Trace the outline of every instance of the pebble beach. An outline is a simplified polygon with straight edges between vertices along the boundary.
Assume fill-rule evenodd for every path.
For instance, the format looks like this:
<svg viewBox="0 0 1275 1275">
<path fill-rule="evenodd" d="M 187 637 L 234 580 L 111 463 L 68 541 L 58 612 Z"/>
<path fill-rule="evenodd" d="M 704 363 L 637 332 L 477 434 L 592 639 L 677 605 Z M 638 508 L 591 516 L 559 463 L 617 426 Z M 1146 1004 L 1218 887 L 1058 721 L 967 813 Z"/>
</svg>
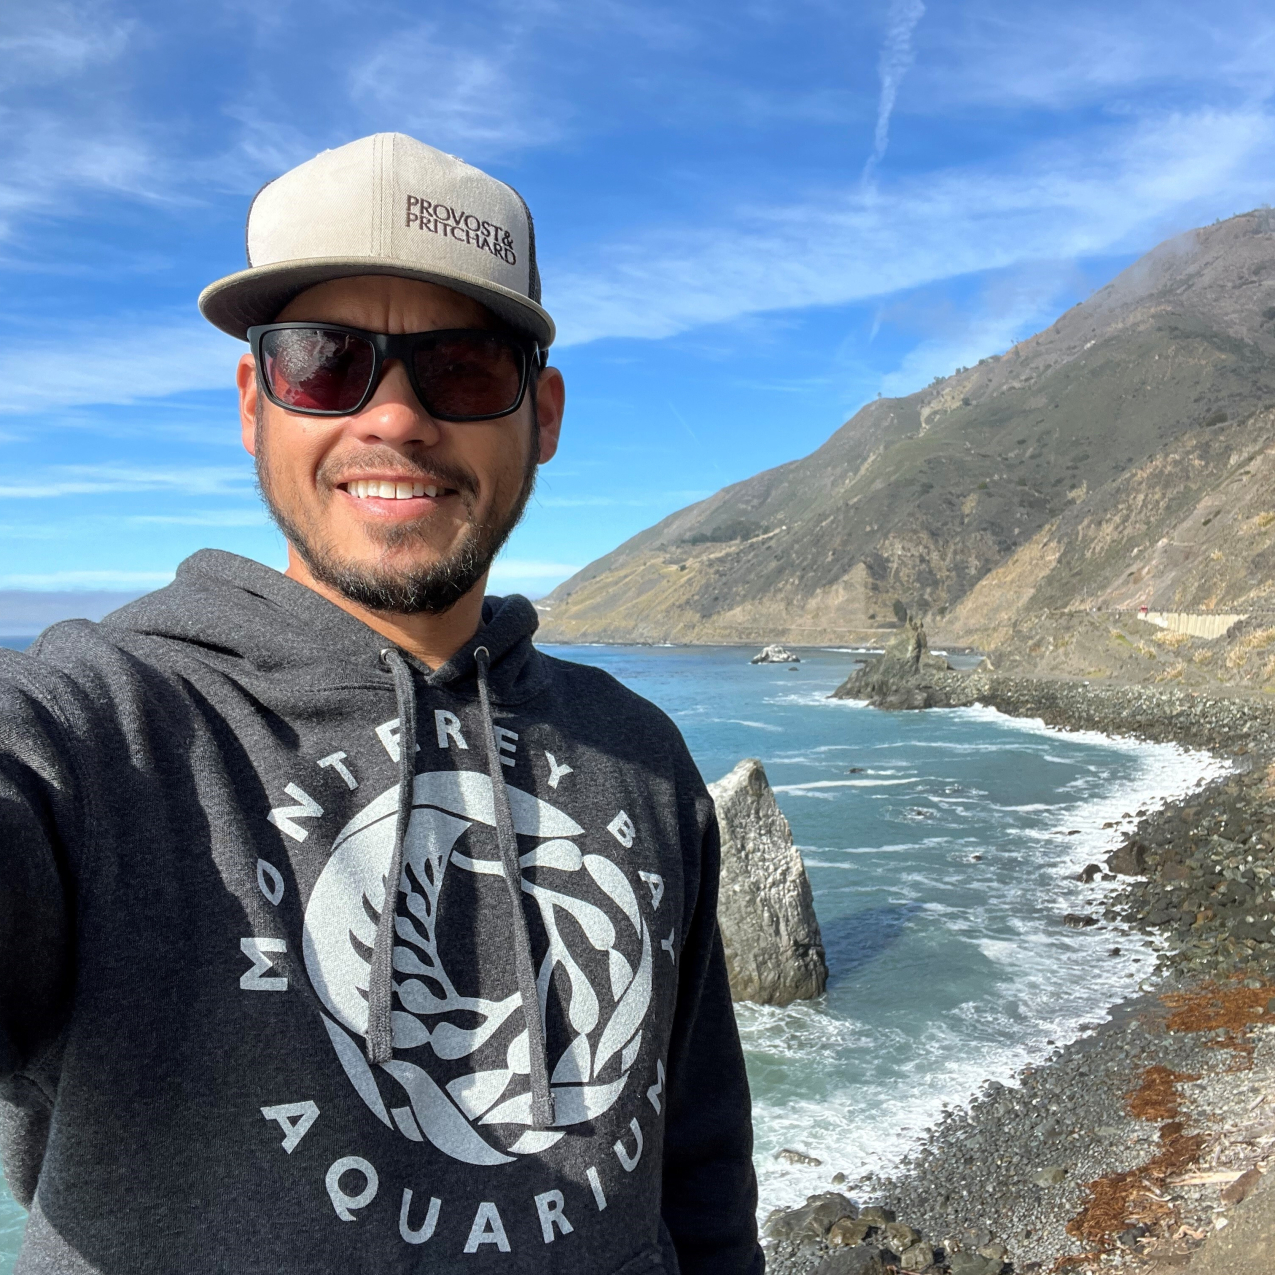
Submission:
<svg viewBox="0 0 1275 1275">
<path fill-rule="evenodd" d="M 869 1275 L 892 1271 L 987 1275 L 1120 1270 L 1162 1272 L 1184 1265 L 1257 1183 L 1275 1146 L 1275 815 L 1275 707 L 1262 695 L 1212 696 L 1173 689 L 1008 677 L 979 671 L 936 678 L 950 705 L 979 704 L 1069 730 L 1087 730 L 1205 749 L 1228 762 L 1227 772 L 1186 799 L 1152 812 L 1128 812 L 1114 853 L 1078 874 L 1067 923 L 1109 936 L 1113 953 L 1144 947 L 1150 971 L 1137 992 L 1040 1065 L 1023 1069 L 1012 1084 L 989 1083 L 967 1106 L 949 1108 L 896 1170 L 846 1181 L 830 1163 L 828 1189 L 797 1209 L 776 1210 L 764 1226 L 770 1272 Z M 1094 884 L 1116 880 L 1119 888 L 1097 897 Z"/>
</svg>

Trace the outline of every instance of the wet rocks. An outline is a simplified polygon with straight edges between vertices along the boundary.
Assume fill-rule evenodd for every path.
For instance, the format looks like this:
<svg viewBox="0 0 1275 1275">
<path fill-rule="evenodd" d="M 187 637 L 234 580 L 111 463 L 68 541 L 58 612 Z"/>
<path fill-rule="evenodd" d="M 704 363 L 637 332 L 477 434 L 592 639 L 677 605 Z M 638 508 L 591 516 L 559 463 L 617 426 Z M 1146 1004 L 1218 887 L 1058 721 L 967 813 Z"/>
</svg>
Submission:
<svg viewBox="0 0 1275 1275">
<path fill-rule="evenodd" d="M 836 1252 L 869 1252 L 893 1271 L 926 1255 L 889 1247 L 883 1229 L 898 1216 L 933 1246 L 934 1269 L 956 1275 L 1025 1275 L 1052 1270 L 1063 1257 L 1075 1262 L 1093 1246 L 1067 1230 L 1088 1205 L 1091 1184 L 1144 1168 L 1165 1152 L 1163 1138 L 1190 1138 L 1206 1130 L 1208 1164 L 1234 1168 L 1236 1177 L 1223 1183 L 1172 1178 L 1159 1189 L 1174 1225 L 1118 1224 L 1104 1241 L 1106 1256 L 1075 1268 L 1090 1271 L 1161 1257 L 1178 1265 L 1207 1232 L 1212 1235 L 1192 1270 L 1216 1248 L 1217 1274 L 1275 1270 L 1270 1251 L 1237 1224 L 1245 1211 L 1275 1189 L 1275 1174 L 1255 1182 L 1251 1168 L 1275 1158 L 1275 999 L 1266 994 L 1275 978 L 1275 705 L 1257 697 L 1211 698 L 1158 687 L 1118 687 L 939 672 L 932 679 L 953 704 L 979 703 L 1067 728 L 1096 730 L 1207 748 L 1231 758 L 1236 768 L 1172 808 L 1126 814 L 1117 824 L 1127 833 L 1103 871 L 1089 864 L 1071 888 L 1088 900 L 1090 882 L 1121 876 L 1121 892 L 1092 907 L 1120 941 L 1114 956 L 1140 942 L 1157 963 L 1157 992 L 1125 1003 L 1039 1066 L 1024 1069 L 1010 1086 L 991 1082 L 964 1108 L 948 1110 L 895 1175 L 863 1179 L 855 1186 L 875 1202 L 837 1232 L 800 1246 L 773 1241 L 768 1269 L 778 1275 L 808 1275 Z M 1252 1073 L 1237 1070 L 1231 1028 L 1167 1030 L 1170 1009 L 1159 994 L 1202 984 L 1251 990 L 1273 1025 L 1257 1028 Z M 1202 1079 L 1182 1085 L 1184 1113 L 1166 1123 L 1133 1118 L 1127 1105 L 1132 1082 L 1155 1067 Z M 1221 1193 L 1233 1187 L 1253 1190 L 1254 1198 L 1235 1205 Z"/>
<path fill-rule="evenodd" d="M 1107 858 L 1108 870 L 1117 875 L 1140 876 L 1145 871 L 1146 859 L 1146 847 L 1135 841 L 1131 840 L 1125 842 Z"/>
<path fill-rule="evenodd" d="M 1004 1269 L 1004 1264 L 1001 1260 L 974 1252 L 960 1252 L 952 1255 L 949 1261 L 949 1275 L 999 1275 Z"/>
<path fill-rule="evenodd" d="M 1069 928 L 1080 929 L 1089 928 L 1099 924 L 1098 918 L 1089 915 L 1072 913 L 1067 913 L 1062 918 L 1062 923 Z"/>
<path fill-rule="evenodd" d="M 885 1275 L 886 1269 L 879 1251 L 874 1248 L 861 1247 L 852 1249 L 842 1249 L 826 1254 L 813 1270 L 812 1275 Z M 767 1269 L 773 1273 L 775 1269 L 768 1263 Z"/>
<path fill-rule="evenodd" d="M 767 1252 L 767 1271 L 774 1275 L 792 1272 L 823 1272 L 827 1275 L 883 1275 L 887 1269 L 916 1273 L 940 1271 L 943 1257 L 915 1228 L 895 1220 L 894 1210 L 875 1205 L 861 1209 L 845 1194 L 831 1192 L 809 1197 L 805 1205 L 789 1210 L 774 1210 L 762 1230 Z"/>
<path fill-rule="evenodd" d="M 775 1159 L 790 1164 L 817 1167 L 823 1164 L 821 1160 L 793 1149 L 785 1148 L 775 1153 Z"/>
<path fill-rule="evenodd" d="M 832 698 L 864 700 L 882 709 L 921 709 L 949 704 L 950 696 L 937 679 L 949 671 L 947 660 L 930 654 L 925 630 L 919 621 L 900 608 L 898 612 L 902 628 L 887 644 L 881 657 L 853 673 L 832 694 Z"/>
<path fill-rule="evenodd" d="M 750 664 L 764 664 L 768 663 L 787 664 L 795 664 L 800 662 L 800 658 L 779 644 L 772 644 L 764 647 L 765 648 L 750 660 Z"/>
<path fill-rule="evenodd" d="M 799 852 L 793 844 L 791 830 L 777 804 L 760 761 L 747 758 L 709 788 L 716 807 L 721 836 L 721 874 L 718 915 L 733 999 L 781 1005 L 822 994 L 827 980 L 827 969 L 809 881 Z"/>
</svg>

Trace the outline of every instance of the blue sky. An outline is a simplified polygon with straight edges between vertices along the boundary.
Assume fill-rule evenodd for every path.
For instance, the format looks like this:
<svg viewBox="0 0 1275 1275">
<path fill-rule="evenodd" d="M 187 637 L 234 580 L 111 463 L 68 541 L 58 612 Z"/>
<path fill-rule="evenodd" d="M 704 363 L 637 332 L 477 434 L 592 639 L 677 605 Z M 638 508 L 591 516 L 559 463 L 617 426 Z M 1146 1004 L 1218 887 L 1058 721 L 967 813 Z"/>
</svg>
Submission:
<svg viewBox="0 0 1275 1275">
<path fill-rule="evenodd" d="M 494 589 L 538 594 L 643 527 L 722 485 L 809 452 L 867 399 L 911 390 L 1037 330 L 1168 234 L 1271 201 L 1275 184 L 1275 10 L 1268 4 L 905 0 L 671 4 L 597 0 L 473 0 L 465 5 L 224 0 L 126 5 L 103 2 L 6 6 L 0 56 L 0 589 L 145 589 L 164 582 L 187 553 L 209 544 L 282 565 L 282 543 L 264 516 L 239 442 L 231 377 L 241 347 L 198 317 L 194 298 L 205 283 L 242 266 L 246 203 L 263 182 L 321 150 L 379 130 L 405 131 L 490 170 L 521 189 L 536 216 L 546 303 L 557 320 L 570 400 L 562 448 L 495 572 Z"/>
</svg>

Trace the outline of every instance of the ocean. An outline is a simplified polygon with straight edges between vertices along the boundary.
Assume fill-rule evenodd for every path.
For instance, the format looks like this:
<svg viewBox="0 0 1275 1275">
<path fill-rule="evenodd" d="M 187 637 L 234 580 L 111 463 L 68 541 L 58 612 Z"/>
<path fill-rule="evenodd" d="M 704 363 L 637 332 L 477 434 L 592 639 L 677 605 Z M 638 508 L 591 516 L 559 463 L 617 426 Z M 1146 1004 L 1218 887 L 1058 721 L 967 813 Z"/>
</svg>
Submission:
<svg viewBox="0 0 1275 1275">
<path fill-rule="evenodd" d="M 744 757 L 761 758 L 808 867 L 831 974 L 824 998 L 783 1008 L 737 1005 L 753 1094 L 761 1210 L 799 1202 L 843 1171 L 848 1179 L 892 1168 L 947 1105 L 963 1103 L 987 1078 L 1012 1083 L 1015 1073 L 1073 1038 L 1150 974 L 1155 955 L 1145 940 L 1103 926 L 1078 931 L 1062 925 L 1064 913 L 1100 913 L 1111 884 L 1079 885 L 1075 874 L 1114 847 L 1122 821 L 1186 792 L 1221 771 L 1223 764 L 1202 753 L 1080 732 L 1063 732 L 980 708 L 890 714 L 826 697 L 854 666 L 852 651 L 802 650 L 798 666 L 749 665 L 750 651 L 732 648 L 549 646 L 553 653 L 603 668 L 663 708 L 681 728 L 706 780 L 717 779 Z M 0 1275 L 10 1272 L 22 1227 L 22 1212 L 7 1196 L 0 1200 Z M 819 1166 L 795 1166 L 775 1158 L 785 1148 L 819 1159 Z"/>
</svg>

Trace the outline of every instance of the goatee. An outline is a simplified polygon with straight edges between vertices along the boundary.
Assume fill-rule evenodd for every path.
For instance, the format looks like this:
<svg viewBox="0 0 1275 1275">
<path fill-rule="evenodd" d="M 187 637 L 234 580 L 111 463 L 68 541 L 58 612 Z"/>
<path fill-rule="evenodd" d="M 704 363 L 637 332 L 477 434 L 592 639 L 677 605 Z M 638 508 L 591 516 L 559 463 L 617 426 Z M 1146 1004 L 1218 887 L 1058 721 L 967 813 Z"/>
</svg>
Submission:
<svg viewBox="0 0 1275 1275">
<path fill-rule="evenodd" d="M 276 525 L 316 579 L 357 605 L 373 611 L 396 614 L 444 614 L 481 580 L 523 515 L 535 484 L 538 450 L 535 426 L 519 495 L 503 516 L 494 511 L 485 522 L 476 516 L 476 484 L 472 476 L 456 467 L 431 461 L 427 473 L 404 473 L 405 480 L 438 480 L 457 491 L 469 516 L 460 544 L 446 557 L 418 567 L 390 568 L 355 562 L 341 556 L 317 527 L 305 527 L 282 506 L 270 471 L 267 431 L 259 419 L 256 435 L 256 470 L 260 493 Z M 417 524 L 377 528 L 373 533 L 387 551 L 418 543 L 429 552 L 425 529 Z M 390 468 L 403 472 L 404 456 L 386 449 L 384 457 L 367 456 L 367 460 L 388 459 Z M 325 486 L 322 468 L 317 476 L 321 487 Z"/>
</svg>

